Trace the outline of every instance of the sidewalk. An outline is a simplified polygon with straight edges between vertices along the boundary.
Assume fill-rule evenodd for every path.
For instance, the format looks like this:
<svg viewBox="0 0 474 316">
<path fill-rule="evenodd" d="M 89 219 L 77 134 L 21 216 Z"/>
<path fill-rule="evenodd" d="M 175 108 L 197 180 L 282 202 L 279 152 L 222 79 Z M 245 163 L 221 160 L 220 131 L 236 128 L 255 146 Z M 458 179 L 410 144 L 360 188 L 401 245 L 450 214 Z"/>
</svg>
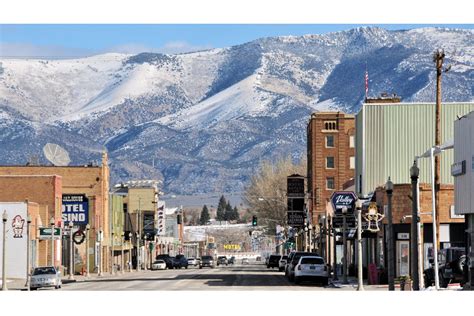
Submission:
<svg viewBox="0 0 474 316">
<path fill-rule="evenodd" d="M 343 289 L 352 288 L 357 291 L 358 283 L 357 278 L 353 277 L 348 277 L 348 284 L 343 284 L 342 281 L 342 276 L 338 281 L 329 280 L 329 287 L 335 288 L 339 288 Z M 388 291 L 388 284 L 383 284 L 371 285 L 367 284 L 367 280 L 364 280 L 363 286 L 364 290 L 371 291 Z M 459 283 L 452 284 L 448 284 L 448 288 L 440 288 L 439 291 L 461 291 L 463 290 Z M 424 288 L 420 289 L 420 291 L 436 291 L 435 286 L 430 286 L 432 287 Z M 395 291 L 401 291 L 400 284 L 395 284 Z"/>
</svg>

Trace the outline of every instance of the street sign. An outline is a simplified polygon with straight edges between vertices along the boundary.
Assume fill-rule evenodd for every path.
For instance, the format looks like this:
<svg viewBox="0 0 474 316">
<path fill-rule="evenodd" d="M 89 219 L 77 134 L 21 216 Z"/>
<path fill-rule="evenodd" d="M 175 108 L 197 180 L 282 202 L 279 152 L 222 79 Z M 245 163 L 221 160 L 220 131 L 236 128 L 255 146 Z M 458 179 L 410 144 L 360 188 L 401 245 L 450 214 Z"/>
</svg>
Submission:
<svg viewBox="0 0 474 316">
<path fill-rule="evenodd" d="M 300 227 L 304 226 L 304 223 L 305 213 L 301 211 L 288 211 L 288 225 L 294 227 Z"/>
<path fill-rule="evenodd" d="M 39 239 L 42 240 L 46 240 L 51 239 L 51 228 L 39 228 Z M 61 229 L 59 228 L 55 228 L 54 231 L 54 239 L 60 239 L 61 237 Z"/>
<path fill-rule="evenodd" d="M 337 216 L 342 215 L 342 211 L 343 207 L 347 207 L 347 214 L 353 214 L 355 210 L 355 203 L 357 199 L 357 197 L 354 192 L 350 191 L 337 191 L 332 194 L 331 199 L 331 203 L 334 209 L 335 215 Z"/>
</svg>

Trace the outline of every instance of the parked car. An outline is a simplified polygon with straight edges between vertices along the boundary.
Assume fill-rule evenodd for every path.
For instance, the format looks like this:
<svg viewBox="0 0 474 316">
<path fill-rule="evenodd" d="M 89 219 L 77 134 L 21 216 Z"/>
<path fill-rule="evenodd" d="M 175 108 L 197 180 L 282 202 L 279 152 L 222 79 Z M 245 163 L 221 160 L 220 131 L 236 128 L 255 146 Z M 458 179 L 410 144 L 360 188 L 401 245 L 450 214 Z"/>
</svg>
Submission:
<svg viewBox="0 0 474 316">
<path fill-rule="evenodd" d="M 304 255 L 299 258 L 298 262 L 295 267 L 294 274 L 294 280 L 296 285 L 306 280 L 314 280 L 319 281 L 322 285 L 327 286 L 328 284 L 328 277 L 329 279 L 328 269 L 323 258 L 319 256 L 308 256 Z"/>
<path fill-rule="evenodd" d="M 272 268 L 276 267 L 274 268 L 279 268 L 279 260 L 281 259 L 281 255 L 270 255 L 267 266 L 268 270 L 270 268 L 274 269 Z"/>
<path fill-rule="evenodd" d="M 192 266 L 197 267 L 200 265 L 200 259 L 198 258 L 190 257 L 192 258 L 188 258 L 188 265 Z"/>
<path fill-rule="evenodd" d="M 459 247 L 449 247 L 451 248 L 441 249 L 438 255 L 439 280 L 440 286 L 446 288 L 449 283 L 461 283 L 462 286 L 464 282 L 463 268 L 466 262 L 465 248 Z M 428 287 L 434 285 L 434 265 L 424 271 L 424 279 L 425 287 Z"/>
<path fill-rule="evenodd" d="M 151 269 L 154 270 L 165 270 L 167 268 L 166 263 L 164 260 L 160 259 L 153 262 L 152 265 Z"/>
<path fill-rule="evenodd" d="M 225 264 L 227 267 L 228 263 L 227 258 L 226 256 L 219 256 L 217 259 L 217 266 Z"/>
<path fill-rule="evenodd" d="M 289 256 L 285 255 L 284 256 L 283 255 L 279 261 L 279 266 L 278 264 L 279 270 L 280 272 L 285 270 L 285 268 L 287 261 L 288 257 Z"/>
<path fill-rule="evenodd" d="M 242 260 L 242 264 L 249 264 L 249 259 L 247 258 L 243 258 Z"/>
<path fill-rule="evenodd" d="M 61 288 L 62 284 L 60 273 L 55 267 L 51 266 L 46 266 L 42 267 L 36 267 L 33 271 L 31 278 L 30 285 L 30 290 L 37 290 L 38 288 L 49 287 L 53 287 L 57 289 Z"/>
<path fill-rule="evenodd" d="M 214 262 L 214 258 L 211 256 L 203 256 L 201 257 L 200 268 L 207 267 L 214 268 L 215 266 Z"/>
<path fill-rule="evenodd" d="M 231 265 L 235 264 L 235 258 L 233 255 L 230 259 L 229 257 L 228 264 L 233 264 Z"/>
<path fill-rule="evenodd" d="M 164 260 L 166 264 L 166 268 L 169 269 L 173 269 L 174 267 L 173 261 L 172 257 L 169 256 L 169 254 L 161 254 L 157 256 L 156 255 L 156 260 Z"/>
<path fill-rule="evenodd" d="M 180 254 L 178 256 L 177 254 L 175 258 L 174 259 L 175 263 L 175 267 L 180 269 L 184 267 L 186 270 L 188 267 L 188 261 L 186 257 L 184 255 Z"/>
<path fill-rule="evenodd" d="M 294 281 L 294 276 L 295 268 L 298 263 L 300 258 L 303 256 L 320 256 L 316 253 L 308 252 L 294 252 L 290 254 L 291 258 L 291 260 L 289 256 L 289 261 L 286 266 L 286 277 L 287 275 L 289 281 L 292 282 Z"/>
</svg>

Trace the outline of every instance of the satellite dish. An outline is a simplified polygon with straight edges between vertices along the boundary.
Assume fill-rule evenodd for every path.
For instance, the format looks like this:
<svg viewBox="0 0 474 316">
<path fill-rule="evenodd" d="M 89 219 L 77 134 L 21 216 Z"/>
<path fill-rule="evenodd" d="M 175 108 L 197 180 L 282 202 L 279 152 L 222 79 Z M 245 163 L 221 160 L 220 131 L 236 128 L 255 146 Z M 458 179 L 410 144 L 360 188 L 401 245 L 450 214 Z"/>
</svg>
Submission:
<svg viewBox="0 0 474 316">
<path fill-rule="evenodd" d="M 70 158 L 68 152 L 57 144 L 48 143 L 43 147 L 43 151 L 46 158 L 55 166 L 66 166 L 70 163 Z"/>
</svg>

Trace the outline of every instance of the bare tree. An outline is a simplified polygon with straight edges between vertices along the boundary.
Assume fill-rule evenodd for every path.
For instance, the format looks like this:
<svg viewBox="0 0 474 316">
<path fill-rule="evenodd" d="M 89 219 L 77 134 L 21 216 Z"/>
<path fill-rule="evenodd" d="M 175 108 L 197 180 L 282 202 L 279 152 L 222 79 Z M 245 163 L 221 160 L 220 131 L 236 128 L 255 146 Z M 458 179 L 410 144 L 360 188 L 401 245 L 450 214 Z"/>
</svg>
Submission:
<svg viewBox="0 0 474 316">
<path fill-rule="evenodd" d="M 287 211 L 287 176 L 294 174 L 306 175 L 306 158 L 302 159 L 299 163 L 294 164 L 290 156 L 287 157 L 280 159 L 275 162 L 267 161 L 262 162 L 257 173 L 251 179 L 250 184 L 245 190 L 243 198 L 249 208 L 258 218 L 258 225 L 266 225 L 269 229 L 271 233 L 275 233 L 275 228 L 278 224 L 283 225 L 286 223 Z"/>
</svg>

